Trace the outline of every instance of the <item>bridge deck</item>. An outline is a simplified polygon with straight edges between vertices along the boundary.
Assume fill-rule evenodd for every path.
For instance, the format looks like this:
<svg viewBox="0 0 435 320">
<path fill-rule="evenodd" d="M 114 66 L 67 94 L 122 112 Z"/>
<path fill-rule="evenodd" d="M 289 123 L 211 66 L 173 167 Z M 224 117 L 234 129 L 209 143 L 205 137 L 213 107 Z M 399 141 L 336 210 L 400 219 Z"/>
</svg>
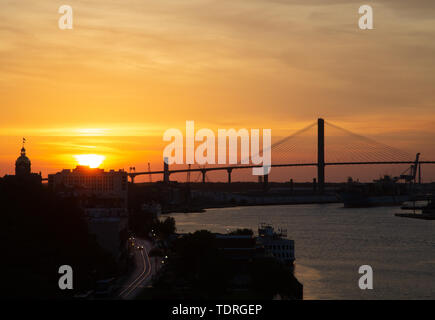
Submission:
<svg viewBox="0 0 435 320">
<path fill-rule="evenodd" d="M 175 173 L 194 172 L 203 172 L 223 170 L 246 169 L 263 167 L 261 165 L 236 165 L 232 166 L 216 167 L 202 168 L 198 168 L 169 170 L 168 173 L 171 174 Z M 398 164 L 414 164 L 415 160 L 413 161 L 386 161 L 364 162 L 335 162 L 325 163 L 325 166 L 352 165 L 375 165 Z M 317 163 L 291 163 L 289 164 L 272 164 L 271 167 L 290 167 L 313 166 L 317 166 Z M 131 177 L 135 177 L 139 175 L 160 174 L 166 173 L 162 170 L 162 171 L 139 172 L 127 173 Z M 435 161 L 419 161 L 420 164 L 435 164 Z"/>
</svg>

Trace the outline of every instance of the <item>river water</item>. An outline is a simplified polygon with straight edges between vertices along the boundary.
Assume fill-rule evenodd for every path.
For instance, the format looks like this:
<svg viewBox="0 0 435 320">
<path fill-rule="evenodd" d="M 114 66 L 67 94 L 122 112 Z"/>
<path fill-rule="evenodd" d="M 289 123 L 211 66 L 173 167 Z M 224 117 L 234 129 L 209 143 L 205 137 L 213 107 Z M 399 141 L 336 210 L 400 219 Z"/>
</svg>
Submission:
<svg viewBox="0 0 435 320">
<path fill-rule="evenodd" d="M 192 232 L 202 229 L 224 233 L 240 228 L 252 228 L 256 233 L 259 223 L 264 222 L 272 224 L 276 228 L 286 228 L 289 239 L 295 240 L 295 248 L 296 262 L 295 275 L 304 286 L 304 299 L 435 299 L 435 221 L 430 221 L 395 217 L 393 213 L 400 212 L 399 207 L 371 208 L 343 208 L 341 204 L 325 204 L 323 205 L 295 205 L 243 207 L 209 209 L 203 213 L 179 213 L 171 214 L 176 220 L 177 232 Z M 358 285 L 359 274 L 357 269 L 362 265 L 370 265 L 373 270 L 373 290 L 361 290 Z"/>
</svg>

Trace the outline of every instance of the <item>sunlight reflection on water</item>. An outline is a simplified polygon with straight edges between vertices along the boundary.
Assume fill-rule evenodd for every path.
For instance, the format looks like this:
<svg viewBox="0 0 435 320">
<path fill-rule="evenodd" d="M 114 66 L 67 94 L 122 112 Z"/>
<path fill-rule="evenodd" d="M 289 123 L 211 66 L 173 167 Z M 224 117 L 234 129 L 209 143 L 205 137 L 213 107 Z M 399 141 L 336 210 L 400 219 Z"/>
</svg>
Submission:
<svg viewBox="0 0 435 320">
<path fill-rule="evenodd" d="M 201 228 L 223 233 L 239 228 L 252 228 L 255 232 L 260 221 L 270 223 L 277 227 L 287 228 L 289 238 L 295 240 L 296 256 L 296 276 L 304 285 L 304 299 L 435 299 L 435 221 L 400 218 L 394 216 L 394 212 L 401 212 L 399 207 L 344 209 L 341 204 L 319 205 L 267 206 L 210 209 L 203 213 L 174 213 L 178 232 L 192 232 Z M 364 264 L 372 265 L 374 272 L 374 290 L 361 291 L 358 286 L 358 267 Z"/>
</svg>

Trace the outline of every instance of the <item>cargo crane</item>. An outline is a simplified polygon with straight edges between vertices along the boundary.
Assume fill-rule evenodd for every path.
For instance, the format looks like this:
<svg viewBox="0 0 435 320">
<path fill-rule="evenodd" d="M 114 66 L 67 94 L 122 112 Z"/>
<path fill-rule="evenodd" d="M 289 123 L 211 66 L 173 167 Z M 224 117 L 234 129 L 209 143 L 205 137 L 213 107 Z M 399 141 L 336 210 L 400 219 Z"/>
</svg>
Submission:
<svg viewBox="0 0 435 320">
<path fill-rule="evenodd" d="M 415 162 L 408 168 L 398 177 L 395 177 L 394 180 L 403 180 L 410 183 L 412 182 L 415 183 L 417 182 L 417 170 L 418 172 L 418 183 L 421 184 L 421 164 L 419 160 L 420 158 L 420 153 L 417 153 L 416 156 Z"/>
</svg>

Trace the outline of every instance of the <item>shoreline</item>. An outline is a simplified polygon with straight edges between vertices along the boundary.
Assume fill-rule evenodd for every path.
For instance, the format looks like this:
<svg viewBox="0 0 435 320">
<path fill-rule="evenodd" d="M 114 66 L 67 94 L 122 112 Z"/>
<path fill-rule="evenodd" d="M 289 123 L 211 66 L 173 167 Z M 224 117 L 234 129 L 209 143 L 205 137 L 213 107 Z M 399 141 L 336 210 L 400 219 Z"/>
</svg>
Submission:
<svg viewBox="0 0 435 320">
<path fill-rule="evenodd" d="M 179 213 L 203 213 L 207 211 L 205 210 L 212 209 L 226 208 L 241 207 L 266 206 L 292 205 L 315 204 L 323 204 L 342 203 L 338 200 L 326 200 L 324 201 L 295 201 L 275 202 L 253 203 L 235 203 L 213 204 L 197 205 L 189 207 L 185 207 L 181 209 L 179 207 L 177 208 L 166 209 L 162 211 L 162 214 Z"/>
</svg>

